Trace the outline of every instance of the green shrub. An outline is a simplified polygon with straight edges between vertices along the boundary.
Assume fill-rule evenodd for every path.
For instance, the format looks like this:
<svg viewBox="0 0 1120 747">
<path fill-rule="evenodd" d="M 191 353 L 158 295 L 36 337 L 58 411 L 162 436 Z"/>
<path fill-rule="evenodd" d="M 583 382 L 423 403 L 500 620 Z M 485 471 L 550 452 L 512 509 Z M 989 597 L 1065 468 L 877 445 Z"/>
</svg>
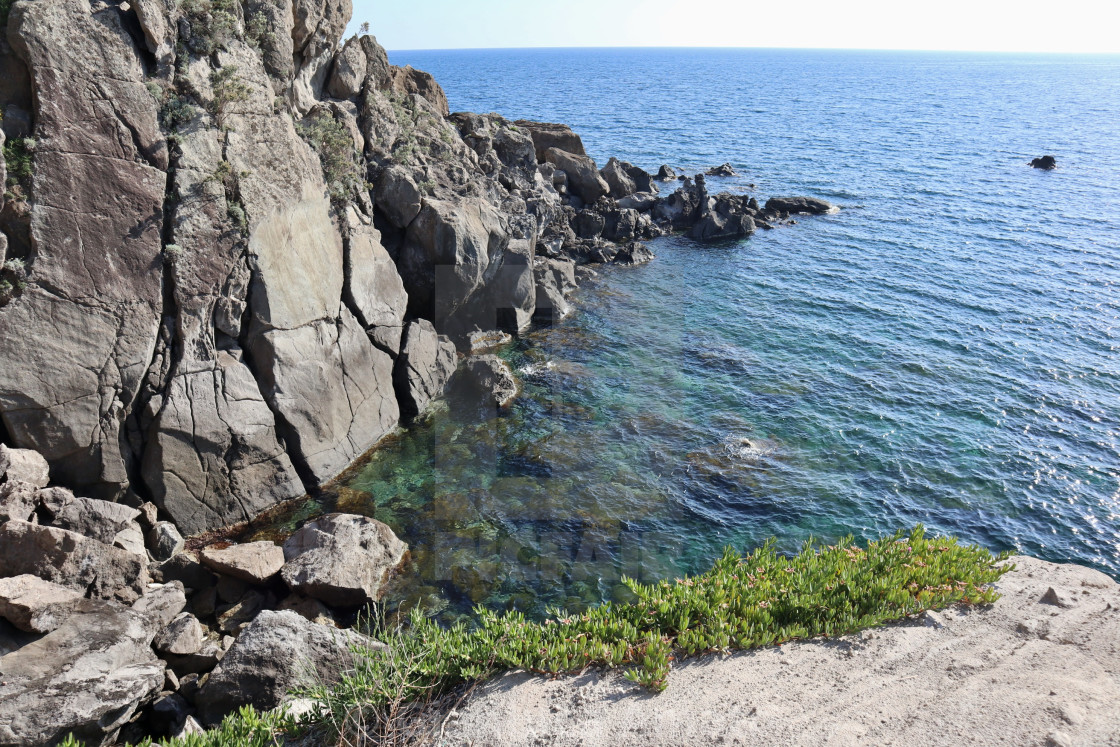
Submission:
<svg viewBox="0 0 1120 747">
<path fill-rule="evenodd" d="M 203 55 L 210 55 L 239 36 L 239 30 L 236 0 L 181 0 L 179 6 L 189 29 L 189 35 L 181 39 L 192 52 Z"/>
<path fill-rule="evenodd" d="M 25 195 L 30 193 L 33 170 L 33 157 L 36 141 L 31 138 L 13 138 L 5 141 L 3 149 L 4 158 L 7 170 L 7 178 L 6 187 L 19 187 Z"/>
<path fill-rule="evenodd" d="M 498 614 L 479 608 L 477 628 L 460 624 L 445 629 L 413 609 L 407 630 L 373 632 L 391 638 L 391 657 L 377 651 L 357 651 L 355 670 L 336 686 L 313 688 L 304 693 L 320 704 L 316 718 L 337 734 L 348 734 L 356 725 L 384 722 L 383 710 L 395 703 L 425 697 L 459 683 L 482 679 L 504 669 L 518 669 L 547 674 L 575 673 L 589 666 L 627 667 L 626 677 L 657 692 L 666 688 L 672 658 L 753 648 L 799 639 L 838 636 L 954 603 L 987 604 L 999 597 L 987 586 L 1008 570 L 994 565 L 1005 557 L 946 538 L 927 539 L 920 525 L 907 535 L 900 533 L 860 548 L 849 537 L 829 548 L 808 544 L 792 559 L 775 553 L 773 541 L 745 557 L 729 549 L 710 571 L 700 576 L 646 585 L 626 580 L 637 601 L 623 604 L 608 603 L 578 615 L 557 614 L 542 623 L 527 621 L 521 613 Z"/>
<path fill-rule="evenodd" d="M 285 735 L 299 732 L 295 722 L 283 712 L 260 713 L 249 707 L 242 707 L 239 711 L 229 714 L 216 729 L 199 734 L 193 734 L 180 739 L 166 739 L 155 742 L 147 738 L 136 747 L 152 747 L 157 744 L 163 747 L 283 747 Z M 69 735 L 60 743 L 60 747 L 83 747 L 83 743 Z"/>
<path fill-rule="evenodd" d="M 337 120 L 329 113 L 320 111 L 303 122 L 297 125 L 297 131 L 312 147 L 319 157 L 324 177 L 331 197 L 339 201 L 344 201 L 357 189 L 362 187 L 364 183 L 353 137 L 345 125 Z"/>
<path fill-rule="evenodd" d="M 237 74 L 238 66 L 230 65 L 213 71 L 210 77 L 213 98 L 211 102 L 211 113 L 220 119 L 224 115 L 231 104 L 248 100 L 250 96 L 251 89 Z"/>
</svg>

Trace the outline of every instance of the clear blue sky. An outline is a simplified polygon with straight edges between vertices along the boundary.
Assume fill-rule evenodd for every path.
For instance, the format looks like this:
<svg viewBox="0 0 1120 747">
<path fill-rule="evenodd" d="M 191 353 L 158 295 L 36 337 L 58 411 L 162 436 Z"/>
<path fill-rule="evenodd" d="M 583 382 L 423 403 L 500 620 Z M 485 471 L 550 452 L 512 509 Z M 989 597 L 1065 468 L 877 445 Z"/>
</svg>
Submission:
<svg viewBox="0 0 1120 747">
<path fill-rule="evenodd" d="M 939 0 L 932 2 L 908 2 L 904 0 L 797 0 L 786 4 L 743 0 L 568 0 L 564 2 L 497 0 L 414 0 L 407 2 L 356 0 L 351 32 L 367 20 L 375 37 L 389 50 L 561 46 L 687 46 L 776 47 L 1120 53 L 1120 2 L 1116 0 Z"/>
</svg>

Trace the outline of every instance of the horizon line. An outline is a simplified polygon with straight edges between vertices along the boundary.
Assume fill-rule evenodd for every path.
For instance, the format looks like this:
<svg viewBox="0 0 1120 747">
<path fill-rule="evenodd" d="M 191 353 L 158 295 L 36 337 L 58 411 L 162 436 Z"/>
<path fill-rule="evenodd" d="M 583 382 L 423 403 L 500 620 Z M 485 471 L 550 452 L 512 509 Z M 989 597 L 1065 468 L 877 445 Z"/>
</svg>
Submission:
<svg viewBox="0 0 1120 747">
<path fill-rule="evenodd" d="M 1120 51 L 1042 51 L 1034 50 L 903 48 L 877 47 L 806 47 L 788 46 L 676 45 L 584 45 L 570 46 L 541 45 L 537 46 L 457 47 L 433 47 L 387 48 L 388 53 L 474 51 L 539 51 L 627 49 L 632 50 L 688 50 L 769 51 L 840 52 L 880 52 L 1005 55 L 1014 54 L 1023 55 L 1083 57 L 1120 57 Z"/>
</svg>

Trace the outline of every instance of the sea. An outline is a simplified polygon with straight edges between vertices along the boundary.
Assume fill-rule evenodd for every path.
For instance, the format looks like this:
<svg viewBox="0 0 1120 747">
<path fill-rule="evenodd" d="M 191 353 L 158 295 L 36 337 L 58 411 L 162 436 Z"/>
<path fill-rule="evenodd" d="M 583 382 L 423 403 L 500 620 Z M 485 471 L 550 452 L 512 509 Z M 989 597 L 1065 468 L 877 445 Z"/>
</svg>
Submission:
<svg viewBox="0 0 1120 747">
<path fill-rule="evenodd" d="M 1091 566 L 1120 579 L 1120 57 L 745 49 L 536 49 L 392 52 L 391 62 L 427 70 L 444 86 L 452 109 L 570 124 L 601 166 L 613 155 L 652 171 L 665 163 L 688 175 L 728 161 L 740 176 L 708 179 L 710 191 L 813 196 L 838 204 L 841 211 L 730 242 L 703 245 L 679 236 L 650 241 L 656 259 L 643 267 L 599 267 L 574 296 L 576 312 L 555 326 L 534 330 L 501 352 L 521 379 L 522 396 L 500 414 L 450 402 L 400 433 L 352 469 L 328 496 L 301 514 L 339 507 L 387 522 L 412 548 L 390 601 L 422 607 L 448 620 L 471 618 L 477 605 L 540 616 L 630 597 L 624 578 L 646 582 L 705 571 L 726 546 L 746 551 L 772 538 L 782 552 L 796 552 L 808 541 L 868 540 L 918 525 L 988 548 Z M 1056 155 L 1059 169 L 1044 173 L 1026 164 L 1044 153 Z"/>
</svg>

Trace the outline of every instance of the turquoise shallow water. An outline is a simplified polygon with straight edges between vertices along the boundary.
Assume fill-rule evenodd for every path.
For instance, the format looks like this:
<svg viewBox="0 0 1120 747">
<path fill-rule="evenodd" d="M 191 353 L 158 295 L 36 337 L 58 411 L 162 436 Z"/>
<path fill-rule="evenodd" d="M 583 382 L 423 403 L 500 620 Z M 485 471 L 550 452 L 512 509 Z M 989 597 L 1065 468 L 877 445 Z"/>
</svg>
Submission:
<svg viewBox="0 0 1120 747">
<path fill-rule="evenodd" d="M 445 409 L 394 441 L 349 475 L 340 500 L 390 523 L 413 547 L 414 559 L 398 595 L 462 615 L 476 602 L 540 613 L 548 604 L 576 607 L 620 596 L 621 574 L 650 578 L 703 570 L 725 544 L 752 546 L 773 535 L 790 551 L 807 538 L 871 537 L 919 522 L 995 549 L 1015 549 L 1052 560 L 1084 563 L 1120 575 L 1120 59 L 900 53 L 662 50 L 546 50 L 395 53 L 391 60 L 431 71 L 446 89 L 453 108 L 572 123 L 600 163 L 613 154 L 653 170 L 661 163 L 698 168 L 729 161 L 743 174 L 714 187 L 747 188 L 757 195 L 808 194 L 840 203 L 843 211 L 726 245 L 704 247 L 678 237 L 654 241 L 655 262 L 635 269 L 608 269 L 578 292 L 578 313 L 556 328 L 534 332 L 505 353 L 523 378 L 526 394 L 501 418 Z M 1024 165 L 1043 152 L 1058 155 L 1060 170 L 1044 174 Z"/>
</svg>

